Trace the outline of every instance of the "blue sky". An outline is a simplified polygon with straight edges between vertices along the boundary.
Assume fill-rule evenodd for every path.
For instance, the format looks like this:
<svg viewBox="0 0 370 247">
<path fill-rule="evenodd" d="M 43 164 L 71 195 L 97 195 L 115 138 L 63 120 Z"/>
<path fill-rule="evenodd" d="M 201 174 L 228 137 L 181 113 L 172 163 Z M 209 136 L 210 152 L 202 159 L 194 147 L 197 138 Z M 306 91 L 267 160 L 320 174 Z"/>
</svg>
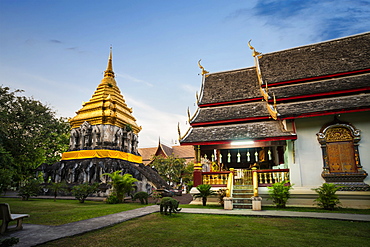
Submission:
<svg viewBox="0 0 370 247">
<path fill-rule="evenodd" d="M 202 59 L 202 65 L 210 72 L 225 71 L 253 66 L 253 59 L 246 43 L 252 38 L 252 44 L 259 52 L 266 53 L 286 49 L 322 41 L 370 31 L 370 0 L 305 0 L 288 0 L 284 1 L 268 0 L 189 0 L 185 1 L 149 0 L 135 1 L 57 0 L 0 0 L 0 85 L 25 90 L 24 95 L 33 97 L 49 105 L 56 111 L 58 116 L 73 117 L 82 106 L 82 101 L 88 101 L 103 77 L 103 72 L 106 68 L 110 45 L 113 45 L 113 67 L 116 74 L 116 80 L 128 106 L 133 108 L 133 114 L 143 129 L 139 134 L 139 147 L 152 147 L 157 145 L 159 136 L 164 144 L 173 145 L 178 138 L 177 125 L 179 121 L 182 134 L 188 129 L 187 118 L 187 107 L 193 114 L 196 109 L 195 102 L 195 93 L 200 90 L 201 81 L 200 70 L 197 65 L 197 60 Z"/>
</svg>

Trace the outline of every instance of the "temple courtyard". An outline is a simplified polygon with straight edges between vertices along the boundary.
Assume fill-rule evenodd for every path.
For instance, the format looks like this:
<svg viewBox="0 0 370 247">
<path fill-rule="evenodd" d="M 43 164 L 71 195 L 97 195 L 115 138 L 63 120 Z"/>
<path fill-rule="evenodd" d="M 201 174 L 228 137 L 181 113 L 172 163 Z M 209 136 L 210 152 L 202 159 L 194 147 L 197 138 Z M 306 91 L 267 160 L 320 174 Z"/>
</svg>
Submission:
<svg viewBox="0 0 370 247">
<path fill-rule="evenodd" d="M 329 212 L 322 210 L 315 212 L 289 211 L 285 210 L 279 211 L 270 207 L 266 210 L 259 211 L 245 210 L 223 210 L 218 205 L 202 206 L 188 205 L 189 195 L 176 197 L 185 204 L 181 204 L 182 212 L 168 216 L 159 214 L 159 206 L 154 204 L 144 206 L 136 202 L 131 202 L 115 205 L 106 204 L 99 201 L 87 201 L 85 205 L 73 200 L 66 200 L 32 199 L 32 205 L 38 204 L 38 208 L 46 214 L 54 210 L 58 212 L 60 217 L 67 218 L 66 211 L 70 215 L 82 213 L 89 214 L 91 207 L 100 207 L 101 211 L 107 212 L 112 207 L 119 207 L 118 212 L 68 223 L 58 225 L 45 223 L 41 224 L 32 224 L 25 222 L 23 230 L 19 231 L 8 232 L 1 238 L 16 237 L 21 241 L 15 246 L 157 246 L 310 246 L 315 245 L 324 246 L 366 246 L 370 229 L 370 215 L 369 210 L 357 210 L 343 209 L 339 211 Z M 15 213 L 19 213 L 16 206 L 19 202 L 26 203 L 13 198 L 0 198 L 0 201 L 7 200 Z M 38 215 L 27 212 L 31 215 L 29 222 Z M 127 206 L 133 206 L 138 208 L 126 210 Z"/>
</svg>

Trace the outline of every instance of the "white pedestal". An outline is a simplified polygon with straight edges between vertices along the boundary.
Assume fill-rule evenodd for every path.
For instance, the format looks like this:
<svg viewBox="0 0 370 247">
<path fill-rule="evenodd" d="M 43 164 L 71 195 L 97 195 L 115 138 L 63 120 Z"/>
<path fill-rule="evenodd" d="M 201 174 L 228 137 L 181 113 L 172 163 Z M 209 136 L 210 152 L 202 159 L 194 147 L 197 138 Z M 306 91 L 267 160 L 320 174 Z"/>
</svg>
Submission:
<svg viewBox="0 0 370 247">
<path fill-rule="evenodd" d="M 223 198 L 224 202 L 224 209 L 227 210 L 233 210 L 233 208 L 232 197 L 225 197 Z"/>
</svg>

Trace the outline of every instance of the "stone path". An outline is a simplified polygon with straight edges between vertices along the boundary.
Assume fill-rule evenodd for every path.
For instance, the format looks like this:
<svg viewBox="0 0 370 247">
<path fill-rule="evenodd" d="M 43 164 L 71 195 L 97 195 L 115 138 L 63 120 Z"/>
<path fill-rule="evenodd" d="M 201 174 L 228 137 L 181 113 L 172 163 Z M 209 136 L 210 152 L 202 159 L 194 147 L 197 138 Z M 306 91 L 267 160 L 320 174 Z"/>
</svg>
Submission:
<svg viewBox="0 0 370 247">
<path fill-rule="evenodd" d="M 24 229 L 20 231 L 8 232 L 1 238 L 16 237 L 21 241 L 15 247 L 24 247 L 33 246 L 62 238 L 76 235 L 110 226 L 119 223 L 135 218 L 144 216 L 155 212 L 159 212 L 159 205 L 153 205 L 145 207 L 104 216 L 76 222 L 58 226 L 48 226 L 40 225 L 24 224 Z M 297 217 L 308 218 L 329 219 L 355 221 L 365 221 L 370 222 L 370 215 L 352 214 L 330 213 L 301 212 L 289 211 L 276 211 L 270 210 L 266 211 L 238 210 L 208 209 L 196 208 L 182 208 L 181 213 L 206 214 L 231 215 L 259 216 L 272 217 Z"/>
<path fill-rule="evenodd" d="M 19 243 L 14 246 L 21 247 L 26 247 L 33 246 L 44 243 L 54 240 L 62 238 L 76 235 L 110 226 L 119 223 L 135 218 L 144 216 L 159 211 L 159 205 L 153 205 L 146 207 L 122 212 L 90 219 L 80 221 L 66 224 L 58 226 L 50 226 L 27 224 L 23 224 L 23 230 L 11 232 L 7 232 L 3 237 L 15 237 L 19 238 Z"/>
<path fill-rule="evenodd" d="M 276 211 L 272 210 L 264 211 L 265 210 L 259 211 L 253 211 L 249 209 L 243 210 L 234 210 L 212 209 L 190 208 L 184 208 L 180 211 L 183 213 L 204 214 L 205 213 L 209 214 L 230 215 L 258 216 L 273 217 L 285 217 L 306 218 L 329 219 L 339 220 L 358 221 L 370 221 L 370 215 L 356 214 L 331 213 L 302 212 L 290 211 Z"/>
</svg>

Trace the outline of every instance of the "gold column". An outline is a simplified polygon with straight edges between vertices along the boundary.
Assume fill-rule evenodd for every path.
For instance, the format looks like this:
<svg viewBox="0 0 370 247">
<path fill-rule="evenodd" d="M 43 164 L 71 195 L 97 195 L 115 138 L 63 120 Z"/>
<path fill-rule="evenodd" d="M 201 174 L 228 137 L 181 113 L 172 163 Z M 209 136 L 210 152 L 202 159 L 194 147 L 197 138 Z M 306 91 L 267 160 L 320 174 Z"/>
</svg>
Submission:
<svg viewBox="0 0 370 247">
<path fill-rule="evenodd" d="M 258 169 L 255 167 L 253 167 L 252 170 L 254 170 L 253 175 L 253 187 L 254 197 L 258 197 L 258 175 L 256 171 L 254 171 Z"/>
</svg>

